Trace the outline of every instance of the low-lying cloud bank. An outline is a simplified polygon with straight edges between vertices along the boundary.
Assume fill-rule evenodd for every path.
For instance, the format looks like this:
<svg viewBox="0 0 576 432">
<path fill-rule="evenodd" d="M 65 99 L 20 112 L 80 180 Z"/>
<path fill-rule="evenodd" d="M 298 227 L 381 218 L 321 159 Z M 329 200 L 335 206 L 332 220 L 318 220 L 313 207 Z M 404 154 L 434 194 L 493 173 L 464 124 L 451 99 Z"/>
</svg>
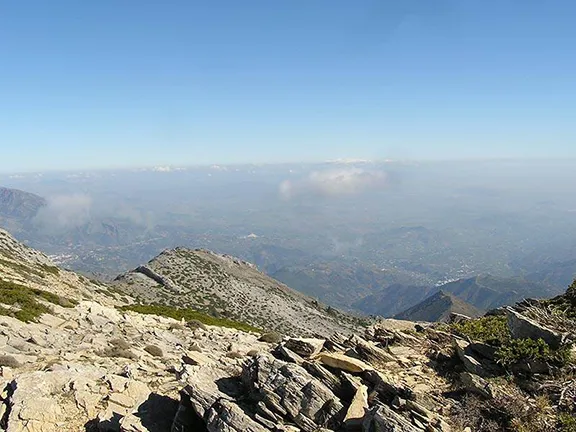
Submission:
<svg viewBox="0 0 576 432">
<path fill-rule="evenodd" d="M 306 196 L 329 197 L 336 197 L 357 194 L 370 190 L 386 188 L 388 181 L 388 176 L 385 171 L 377 170 L 371 170 L 354 167 L 349 168 L 342 168 L 311 172 L 308 176 L 297 180 L 286 180 L 281 183 L 279 187 L 279 192 L 282 199 L 289 200 L 300 197 Z"/>
<path fill-rule="evenodd" d="M 92 203 L 91 197 L 85 194 L 80 193 L 54 196 L 47 199 L 47 205 L 41 208 L 36 216 L 34 221 L 37 226 L 48 232 L 57 232 L 81 226 L 88 222 L 90 218 Z"/>
</svg>

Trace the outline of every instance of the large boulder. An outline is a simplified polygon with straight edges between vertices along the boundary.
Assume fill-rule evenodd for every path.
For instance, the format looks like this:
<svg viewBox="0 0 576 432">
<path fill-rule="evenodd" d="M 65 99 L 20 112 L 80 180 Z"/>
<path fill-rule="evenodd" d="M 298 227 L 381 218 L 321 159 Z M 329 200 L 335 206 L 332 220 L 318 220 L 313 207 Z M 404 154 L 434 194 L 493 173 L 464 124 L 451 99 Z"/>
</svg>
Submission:
<svg viewBox="0 0 576 432">
<path fill-rule="evenodd" d="M 506 308 L 507 313 L 508 323 L 512 337 L 518 339 L 531 339 L 535 340 L 542 339 L 552 348 L 555 349 L 559 348 L 564 341 L 565 335 L 562 334 L 548 328 L 521 314 L 511 308 Z"/>
<path fill-rule="evenodd" d="M 303 357 L 309 358 L 314 356 L 318 354 L 322 349 L 324 345 L 325 341 L 324 339 L 302 338 L 292 338 L 285 342 L 285 347 L 297 354 Z"/>
</svg>

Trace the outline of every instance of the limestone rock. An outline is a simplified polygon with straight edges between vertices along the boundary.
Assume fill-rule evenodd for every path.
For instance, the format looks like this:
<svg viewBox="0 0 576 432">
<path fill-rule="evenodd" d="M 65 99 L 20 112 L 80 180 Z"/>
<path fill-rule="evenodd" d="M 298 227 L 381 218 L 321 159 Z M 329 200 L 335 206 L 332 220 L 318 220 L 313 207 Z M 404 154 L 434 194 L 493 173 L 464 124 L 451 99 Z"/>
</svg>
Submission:
<svg viewBox="0 0 576 432">
<path fill-rule="evenodd" d="M 385 405 L 377 405 L 367 415 L 363 423 L 363 432 L 421 432 L 421 429 L 414 426 L 404 417 L 394 411 Z"/>
<path fill-rule="evenodd" d="M 336 369 L 340 369 L 348 372 L 355 373 L 361 373 L 365 371 L 373 369 L 370 365 L 358 359 L 347 356 L 343 354 L 333 353 L 322 353 L 318 356 L 318 360 L 325 365 Z"/>
<path fill-rule="evenodd" d="M 299 364 L 303 364 L 304 360 L 301 356 L 297 354 L 285 346 L 285 344 L 280 344 L 274 351 L 274 355 L 280 359 L 289 362 Z"/>
<path fill-rule="evenodd" d="M 209 432 L 266 432 L 270 430 L 250 418 L 239 406 L 232 402 L 224 399 L 221 399 L 211 406 L 205 417 L 206 425 Z"/>
<path fill-rule="evenodd" d="M 506 309 L 509 327 L 511 333 L 514 338 L 527 338 L 535 340 L 539 339 L 543 339 L 551 348 L 556 349 L 560 347 L 564 340 L 564 335 L 554 331 L 517 312 L 511 308 Z"/>
<path fill-rule="evenodd" d="M 453 339 L 453 345 L 455 349 L 458 356 L 463 363 L 466 370 L 471 373 L 476 375 L 483 376 L 488 376 L 489 374 L 484 368 L 480 362 L 471 354 L 469 347 L 469 343 L 460 339 Z"/>
<path fill-rule="evenodd" d="M 347 429 L 355 429 L 360 428 L 362 424 L 366 413 L 368 409 L 368 387 L 362 384 L 358 389 L 347 411 L 346 415 L 344 419 L 344 424 Z"/>
<path fill-rule="evenodd" d="M 492 398 L 492 391 L 488 382 L 480 377 L 467 372 L 462 372 L 459 377 L 460 377 L 460 382 L 464 389 L 470 392 L 478 394 L 487 398 Z"/>
<path fill-rule="evenodd" d="M 300 366 L 265 356 L 259 356 L 254 358 L 246 365 L 242 374 L 242 381 L 254 397 L 263 400 L 267 408 L 299 426 L 304 431 L 311 432 L 323 424 L 339 424 L 342 419 L 338 417 L 343 408 L 337 397 L 322 383 L 315 379 Z"/>
<path fill-rule="evenodd" d="M 199 352 L 193 351 L 189 351 L 188 353 L 182 356 L 182 360 L 184 364 L 195 366 L 201 366 L 210 363 L 211 361 L 208 357 Z"/>
<path fill-rule="evenodd" d="M 303 357 L 309 358 L 314 356 L 318 354 L 322 349 L 324 345 L 325 341 L 324 339 L 300 338 L 291 338 L 285 342 L 285 347 L 288 349 Z"/>
</svg>

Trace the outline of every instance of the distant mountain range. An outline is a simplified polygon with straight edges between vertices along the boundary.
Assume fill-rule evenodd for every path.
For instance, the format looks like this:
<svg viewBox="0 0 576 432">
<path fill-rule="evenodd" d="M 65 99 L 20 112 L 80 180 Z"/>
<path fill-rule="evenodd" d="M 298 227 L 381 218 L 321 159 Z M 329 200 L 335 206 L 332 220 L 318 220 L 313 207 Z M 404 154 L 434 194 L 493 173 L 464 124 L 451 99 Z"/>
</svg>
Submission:
<svg viewBox="0 0 576 432">
<path fill-rule="evenodd" d="M 46 206 L 47 203 L 45 199 L 37 195 L 19 190 L 0 187 L 0 227 L 8 230 L 16 234 L 23 234 L 18 237 L 27 237 L 33 228 L 34 218 L 42 207 Z"/>
<path fill-rule="evenodd" d="M 561 288 L 540 282 L 536 282 L 518 278 L 502 278 L 489 275 L 482 275 L 450 282 L 439 287 L 392 285 L 381 289 L 377 292 L 368 296 L 352 304 L 355 308 L 368 314 L 384 316 L 394 316 L 415 305 L 419 305 L 429 297 L 441 292 L 445 295 L 449 295 L 464 302 L 481 311 L 486 311 L 504 305 L 513 304 L 525 298 L 543 298 L 553 296 L 562 292 Z"/>
<path fill-rule="evenodd" d="M 451 294 L 441 290 L 416 305 L 395 316 L 394 318 L 403 320 L 418 321 L 443 322 L 448 321 L 452 313 L 456 313 L 472 317 L 477 317 L 483 314 L 481 311 Z"/>
<path fill-rule="evenodd" d="M 46 200 L 43 198 L 37 195 L 19 190 L 0 187 L 0 218 L 10 218 L 22 220 L 29 220 L 33 218 L 42 207 L 46 205 Z"/>
<path fill-rule="evenodd" d="M 576 260 L 556 261 L 548 251 L 544 261 L 537 253 L 528 264 L 520 260 L 523 265 L 511 265 L 507 274 L 522 275 L 522 278 L 489 276 L 487 268 L 473 269 L 468 264 L 490 259 L 477 253 L 491 255 L 485 248 L 468 257 L 468 243 L 463 239 L 457 261 L 452 262 L 444 252 L 453 233 L 418 225 L 374 230 L 369 236 L 360 234 L 340 243 L 337 237 L 333 243 L 334 250 L 321 250 L 322 241 L 317 239 L 307 240 L 307 231 L 289 233 L 289 240 L 278 234 L 273 221 L 263 219 L 271 225 L 259 225 L 260 221 L 255 221 L 248 231 L 239 223 L 231 228 L 227 221 L 216 227 L 200 226 L 197 218 L 193 220 L 188 212 L 202 211 L 201 216 L 213 214 L 214 209 L 183 208 L 179 213 L 172 210 L 173 203 L 167 206 L 170 216 L 163 219 L 135 217 L 129 211 L 102 213 L 87 211 L 87 217 L 78 222 L 54 213 L 53 198 L 58 196 L 58 191 L 48 199 L 19 189 L 0 188 L 0 225 L 14 234 L 17 239 L 51 255 L 56 262 L 75 270 L 105 275 L 107 280 L 177 245 L 200 246 L 219 252 L 229 253 L 256 264 L 260 270 L 284 284 L 325 304 L 350 312 L 391 317 L 413 307 L 440 290 L 453 295 L 481 310 L 486 310 L 506 304 L 511 304 L 525 297 L 547 297 L 562 292 L 576 275 Z M 436 282 L 451 277 L 455 273 L 464 277 L 439 287 Z M 342 224 L 334 228 L 338 237 L 347 228 Z M 237 231 L 245 233 L 258 232 L 254 237 L 238 236 Z M 229 219 L 236 223 L 241 216 L 233 212 Z M 496 227 L 499 218 L 486 222 Z M 507 260 L 497 260 L 507 269 Z M 321 213 L 317 220 L 324 220 Z M 281 208 L 281 214 L 289 209 Z"/>
</svg>

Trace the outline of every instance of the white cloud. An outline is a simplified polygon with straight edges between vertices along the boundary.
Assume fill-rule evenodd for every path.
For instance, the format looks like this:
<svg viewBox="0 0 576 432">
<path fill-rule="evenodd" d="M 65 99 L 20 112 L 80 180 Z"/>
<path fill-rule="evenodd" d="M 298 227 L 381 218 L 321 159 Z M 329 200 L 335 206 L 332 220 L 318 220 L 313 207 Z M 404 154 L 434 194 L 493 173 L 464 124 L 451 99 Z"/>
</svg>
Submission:
<svg viewBox="0 0 576 432">
<path fill-rule="evenodd" d="M 89 221 L 92 204 L 92 200 L 89 195 L 77 193 L 79 194 L 61 195 L 55 196 L 48 198 L 46 206 L 40 209 L 35 218 L 35 223 L 41 228 L 49 232 L 64 230 L 81 226 Z"/>
<path fill-rule="evenodd" d="M 282 198 L 287 200 L 302 196 L 314 196 L 333 197 L 357 194 L 368 190 L 382 188 L 386 186 L 388 177 L 385 172 L 378 170 L 370 170 L 354 167 L 350 167 L 311 172 L 307 177 L 297 180 L 286 180 L 281 183 L 279 187 L 279 193 Z"/>
</svg>

